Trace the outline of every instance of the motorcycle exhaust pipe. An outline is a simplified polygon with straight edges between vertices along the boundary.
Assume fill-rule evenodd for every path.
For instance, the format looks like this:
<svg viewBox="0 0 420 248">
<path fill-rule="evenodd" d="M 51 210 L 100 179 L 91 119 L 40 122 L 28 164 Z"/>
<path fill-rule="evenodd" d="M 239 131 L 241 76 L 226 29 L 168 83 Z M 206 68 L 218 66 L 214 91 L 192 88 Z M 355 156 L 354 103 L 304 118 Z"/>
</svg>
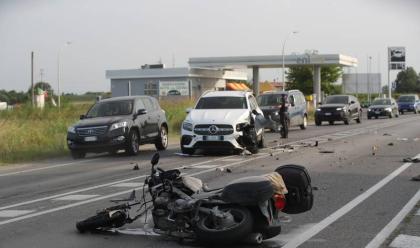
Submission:
<svg viewBox="0 0 420 248">
<path fill-rule="evenodd" d="M 243 243 L 249 244 L 253 244 L 253 245 L 257 244 L 258 245 L 262 243 L 263 239 L 263 235 L 260 233 L 252 233 L 249 235 L 243 240 Z"/>
</svg>

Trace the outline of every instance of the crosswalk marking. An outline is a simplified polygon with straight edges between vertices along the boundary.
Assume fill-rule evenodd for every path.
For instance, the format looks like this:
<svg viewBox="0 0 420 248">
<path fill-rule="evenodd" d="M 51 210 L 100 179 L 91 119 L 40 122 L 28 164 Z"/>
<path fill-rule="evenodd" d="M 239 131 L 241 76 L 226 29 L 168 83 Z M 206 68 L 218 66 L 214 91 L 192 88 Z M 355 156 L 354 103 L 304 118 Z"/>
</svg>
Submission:
<svg viewBox="0 0 420 248">
<path fill-rule="evenodd" d="M 100 195 L 82 195 L 77 194 L 73 195 L 69 195 L 62 197 L 53 199 L 53 200 L 64 201 L 79 201 L 88 199 L 93 198 L 98 196 Z"/>
<path fill-rule="evenodd" d="M 19 216 L 27 214 L 36 211 L 34 210 L 4 210 L 0 211 L 0 218 L 10 218 Z"/>
<path fill-rule="evenodd" d="M 395 248 L 416 248 L 420 247 L 420 237 L 401 234 L 402 235 L 399 235 L 394 239 L 390 245 L 390 247 Z"/>
</svg>

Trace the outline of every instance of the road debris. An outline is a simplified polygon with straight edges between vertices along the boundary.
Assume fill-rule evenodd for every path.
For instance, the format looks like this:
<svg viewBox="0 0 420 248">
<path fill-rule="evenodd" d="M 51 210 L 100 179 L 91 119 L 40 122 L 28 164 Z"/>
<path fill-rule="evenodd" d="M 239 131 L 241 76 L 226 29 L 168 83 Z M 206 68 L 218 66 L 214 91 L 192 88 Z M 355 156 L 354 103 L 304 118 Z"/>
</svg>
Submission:
<svg viewBox="0 0 420 248">
<path fill-rule="evenodd" d="M 420 159 L 418 158 L 404 158 L 403 161 L 404 162 L 419 163 L 420 161 Z"/>
<path fill-rule="evenodd" d="M 412 177 L 411 180 L 414 181 L 420 181 L 420 175 L 419 175 Z"/>
<path fill-rule="evenodd" d="M 378 151 L 378 146 L 374 145 L 373 147 L 372 145 L 372 155 L 375 156 L 376 154 L 377 149 Z"/>
<path fill-rule="evenodd" d="M 232 173 L 232 170 L 230 168 L 226 168 L 226 172 L 228 173 Z"/>
<path fill-rule="evenodd" d="M 247 155 L 252 155 L 252 153 L 246 149 L 244 149 L 241 154 L 242 156 Z"/>
<path fill-rule="evenodd" d="M 388 143 L 388 146 L 393 146 L 394 144 L 395 143 L 392 142 Z"/>
<path fill-rule="evenodd" d="M 139 170 L 139 165 L 136 163 L 133 168 L 133 170 Z"/>
<path fill-rule="evenodd" d="M 383 136 L 392 136 L 392 135 L 388 133 L 384 133 Z"/>
<path fill-rule="evenodd" d="M 408 138 L 397 138 L 398 141 L 408 141 Z"/>
<path fill-rule="evenodd" d="M 313 185 L 312 190 L 316 191 L 320 189 L 319 188 L 315 186 L 314 187 Z"/>
<path fill-rule="evenodd" d="M 319 153 L 335 153 L 335 151 L 333 150 L 320 150 Z"/>
</svg>

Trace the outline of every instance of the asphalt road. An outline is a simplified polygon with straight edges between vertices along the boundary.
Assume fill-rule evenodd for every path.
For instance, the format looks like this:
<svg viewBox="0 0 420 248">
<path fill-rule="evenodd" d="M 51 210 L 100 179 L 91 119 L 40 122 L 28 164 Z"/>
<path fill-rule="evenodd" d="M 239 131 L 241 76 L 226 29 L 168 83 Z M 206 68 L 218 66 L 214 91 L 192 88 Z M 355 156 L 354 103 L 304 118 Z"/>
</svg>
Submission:
<svg viewBox="0 0 420 248">
<path fill-rule="evenodd" d="M 402 162 L 402 158 L 420 156 L 420 115 L 408 114 L 392 119 L 364 120 L 360 125 L 353 122 L 349 125 L 338 124 L 331 126 L 325 124 L 320 127 L 310 125 L 306 130 L 292 129 L 287 140 L 279 138 L 278 134 L 266 132 L 266 147 L 259 154 L 250 156 L 219 154 L 185 157 L 178 155 L 179 148 L 175 141 L 161 156 L 160 166 L 165 169 L 180 168 L 183 173 L 199 177 L 211 187 L 219 187 L 236 178 L 270 172 L 280 165 L 293 163 L 306 166 L 310 172 L 315 190 L 315 202 L 312 210 L 303 214 L 285 216 L 282 234 L 263 243 L 262 247 L 365 247 L 369 244 L 377 248 L 381 242 L 372 241 L 416 194 L 420 188 L 420 182 L 409 181 L 411 177 L 420 173 L 419 164 Z M 171 239 L 159 236 L 141 234 L 142 220 L 126 227 L 131 234 L 100 233 L 79 235 L 75 229 L 75 222 L 94 214 L 96 210 L 110 205 L 109 199 L 127 196 L 133 188 L 139 188 L 150 169 L 149 160 L 155 151 L 153 146 L 141 146 L 141 154 L 135 157 L 120 155 L 91 155 L 82 160 L 73 160 L 69 157 L 5 167 L 0 168 L 0 247 L 162 247 L 197 246 L 193 244 L 182 245 Z M 281 149 L 278 145 L 290 144 L 294 149 Z M 230 168 L 233 173 L 228 173 L 221 168 Z M 137 163 L 140 169 L 132 170 Z M 320 146 L 313 147 L 317 140 Z"/>
</svg>

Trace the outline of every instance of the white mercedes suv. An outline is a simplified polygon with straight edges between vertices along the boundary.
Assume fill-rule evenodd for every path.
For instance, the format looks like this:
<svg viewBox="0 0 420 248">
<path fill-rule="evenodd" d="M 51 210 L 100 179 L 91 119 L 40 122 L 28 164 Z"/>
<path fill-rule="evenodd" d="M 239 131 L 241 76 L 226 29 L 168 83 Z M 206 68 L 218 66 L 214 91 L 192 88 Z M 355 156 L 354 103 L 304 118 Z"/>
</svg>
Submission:
<svg viewBox="0 0 420 248">
<path fill-rule="evenodd" d="M 260 120 L 265 118 L 263 113 L 259 107 L 254 96 L 250 92 L 238 91 L 209 91 L 202 95 L 193 109 L 187 110 L 188 114 L 182 125 L 181 132 L 181 149 L 184 154 L 193 154 L 197 149 L 206 150 L 225 150 L 227 149 L 239 152 L 247 149 L 253 153 L 257 153 L 259 148 L 264 147 L 264 128 L 260 124 Z"/>
</svg>

